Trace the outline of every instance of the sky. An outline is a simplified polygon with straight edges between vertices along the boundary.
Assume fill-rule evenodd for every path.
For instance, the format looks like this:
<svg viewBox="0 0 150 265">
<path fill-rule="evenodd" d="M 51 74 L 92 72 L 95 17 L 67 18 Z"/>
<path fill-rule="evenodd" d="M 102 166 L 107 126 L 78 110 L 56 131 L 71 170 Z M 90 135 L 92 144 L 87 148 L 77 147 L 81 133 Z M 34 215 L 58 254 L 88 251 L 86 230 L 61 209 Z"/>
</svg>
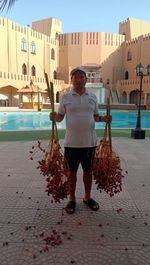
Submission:
<svg viewBox="0 0 150 265">
<path fill-rule="evenodd" d="M 32 26 L 32 21 L 43 19 L 50 17 L 54 17 L 62 22 L 62 29 L 63 33 L 76 32 L 88 32 L 92 31 L 99 32 L 107 32 L 118 33 L 119 29 L 119 23 L 125 20 L 130 17 L 150 22 L 150 0 L 145 0 L 141 1 L 135 0 L 94 0 L 33 0 L 17 0 L 13 6 L 10 11 L 5 10 L 0 12 L 0 17 L 4 17 L 24 26 L 28 25 Z"/>
</svg>

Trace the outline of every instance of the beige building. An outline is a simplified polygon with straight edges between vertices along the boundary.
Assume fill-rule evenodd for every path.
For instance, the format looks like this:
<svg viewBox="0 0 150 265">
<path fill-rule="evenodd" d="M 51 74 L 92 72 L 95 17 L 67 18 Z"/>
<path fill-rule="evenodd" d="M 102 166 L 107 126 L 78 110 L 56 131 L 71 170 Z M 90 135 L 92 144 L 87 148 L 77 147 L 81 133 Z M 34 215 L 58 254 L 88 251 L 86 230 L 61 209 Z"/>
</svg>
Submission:
<svg viewBox="0 0 150 265">
<path fill-rule="evenodd" d="M 63 80 L 57 80 L 57 70 L 59 62 L 59 43 L 58 36 L 61 32 L 61 22 L 53 18 L 49 18 L 38 22 L 34 22 L 32 28 L 21 26 L 7 19 L 0 18 L 0 89 L 0 94 L 1 106 L 4 102 L 10 106 L 19 106 L 21 102 L 28 108 L 33 107 L 33 102 L 37 103 L 39 97 L 42 104 L 49 101 L 46 89 L 47 89 L 44 76 L 44 71 L 48 74 L 49 80 L 53 81 L 55 89 L 55 94 L 66 87 Z M 23 88 L 27 90 L 23 94 L 19 92 Z M 45 26 L 41 27 L 43 23 Z"/>
<path fill-rule="evenodd" d="M 150 22 L 146 22 L 131 18 L 129 18 L 125 21 L 120 23 L 119 28 L 120 33 L 126 34 L 126 41 L 122 45 L 122 64 L 123 74 L 121 79 L 115 84 L 116 88 L 119 93 L 119 98 L 121 103 L 130 103 L 137 104 L 138 100 L 138 94 L 140 86 L 140 78 L 136 76 L 135 68 L 138 64 L 142 63 L 144 69 L 144 73 L 142 85 L 142 104 L 150 108 L 150 77 L 147 75 L 146 70 L 147 67 L 150 63 L 150 55 L 149 51 L 150 43 Z"/>
<path fill-rule="evenodd" d="M 7 19 L 0 18 L 0 90 L 0 105 L 18 106 L 22 106 L 27 108 L 34 107 L 40 102 L 40 107 L 45 107 L 49 101 L 46 89 L 47 89 L 44 76 L 44 71 L 48 73 L 49 78 L 54 84 L 55 101 L 59 101 L 59 93 L 70 88 L 70 71 L 75 67 L 79 65 L 86 68 L 88 80 L 87 85 L 88 89 L 92 90 L 97 96 L 99 103 L 105 103 L 105 89 L 103 84 L 108 82 L 113 94 L 114 103 L 137 104 L 138 93 L 140 82 L 139 78 L 137 78 L 134 70 L 137 64 L 142 63 L 145 68 L 150 62 L 149 48 L 150 44 L 150 22 L 146 22 L 133 18 L 129 18 L 125 21 L 119 23 L 119 33 L 101 32 L 84 32 L 62 33 L 62 22 L 54 18 L 49 18 L 33 22 L 32 28 L 19 25 Z M 142 103 L 148 106 L 150 99 L 150 80 L 148 76 L 144 76 L 143 81 L 143 88 Z"/>
</svg>

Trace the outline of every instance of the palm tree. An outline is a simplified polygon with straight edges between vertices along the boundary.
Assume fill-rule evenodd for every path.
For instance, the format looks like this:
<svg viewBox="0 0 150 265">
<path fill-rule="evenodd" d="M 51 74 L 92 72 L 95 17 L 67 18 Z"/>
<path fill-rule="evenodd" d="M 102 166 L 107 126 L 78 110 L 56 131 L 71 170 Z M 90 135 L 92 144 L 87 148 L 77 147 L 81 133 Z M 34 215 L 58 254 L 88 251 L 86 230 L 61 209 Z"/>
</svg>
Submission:
<svg viewBox="0 0 150 265">
<path fill-rule="evenodd" d="M 10 9 L 17 0 L 0 0 L 0 11 L 3 11 L 6 7 L 7 5 L 7 11 Z"/>
</svg>

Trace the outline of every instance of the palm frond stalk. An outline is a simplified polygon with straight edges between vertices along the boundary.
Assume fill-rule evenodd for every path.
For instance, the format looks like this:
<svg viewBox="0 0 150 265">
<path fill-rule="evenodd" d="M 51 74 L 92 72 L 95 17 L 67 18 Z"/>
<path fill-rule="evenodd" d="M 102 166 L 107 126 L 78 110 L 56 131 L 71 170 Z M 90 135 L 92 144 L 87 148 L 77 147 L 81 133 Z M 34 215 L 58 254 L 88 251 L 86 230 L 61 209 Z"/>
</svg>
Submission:
<svg viewBox="0 0 150 265">
<path fill-rule="evenodd" d="M 13 6 L 16 1 L 17 0 L 0 0 L 0 11 L 3 11 L 7 6 L 7 11 L 10 10 L 12 6 Z"/>
</svg>

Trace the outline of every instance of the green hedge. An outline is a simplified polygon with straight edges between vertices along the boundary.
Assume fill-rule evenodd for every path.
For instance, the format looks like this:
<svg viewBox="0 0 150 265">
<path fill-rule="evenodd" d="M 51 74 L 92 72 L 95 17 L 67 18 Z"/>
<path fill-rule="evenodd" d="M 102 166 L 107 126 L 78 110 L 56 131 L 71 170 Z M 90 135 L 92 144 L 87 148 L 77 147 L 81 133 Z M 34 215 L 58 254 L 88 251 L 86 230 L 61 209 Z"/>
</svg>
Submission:
<svg viewBox="0 0 150 265">
<path fill-rule="evenodd" d="M 36 130 L 32 131 L 12 131 L 0 132 L 0 141 L 25 141 L 40 140 L 49 139 L 51 134 L 51 131 L 47 130 Z M 112 129 L 112 137 L 126 137 L 131 138 L 131 129 Z M 58 130 L 59 138 L 64 140 L 65 130 L 61 129 L 63 130 Z M 102 138 L 104 130 L 102 129 L 97 129 L 97 136 Z M 146 137 L 150 137 L 150 130 L 146 130 Z"/>
</svg>

